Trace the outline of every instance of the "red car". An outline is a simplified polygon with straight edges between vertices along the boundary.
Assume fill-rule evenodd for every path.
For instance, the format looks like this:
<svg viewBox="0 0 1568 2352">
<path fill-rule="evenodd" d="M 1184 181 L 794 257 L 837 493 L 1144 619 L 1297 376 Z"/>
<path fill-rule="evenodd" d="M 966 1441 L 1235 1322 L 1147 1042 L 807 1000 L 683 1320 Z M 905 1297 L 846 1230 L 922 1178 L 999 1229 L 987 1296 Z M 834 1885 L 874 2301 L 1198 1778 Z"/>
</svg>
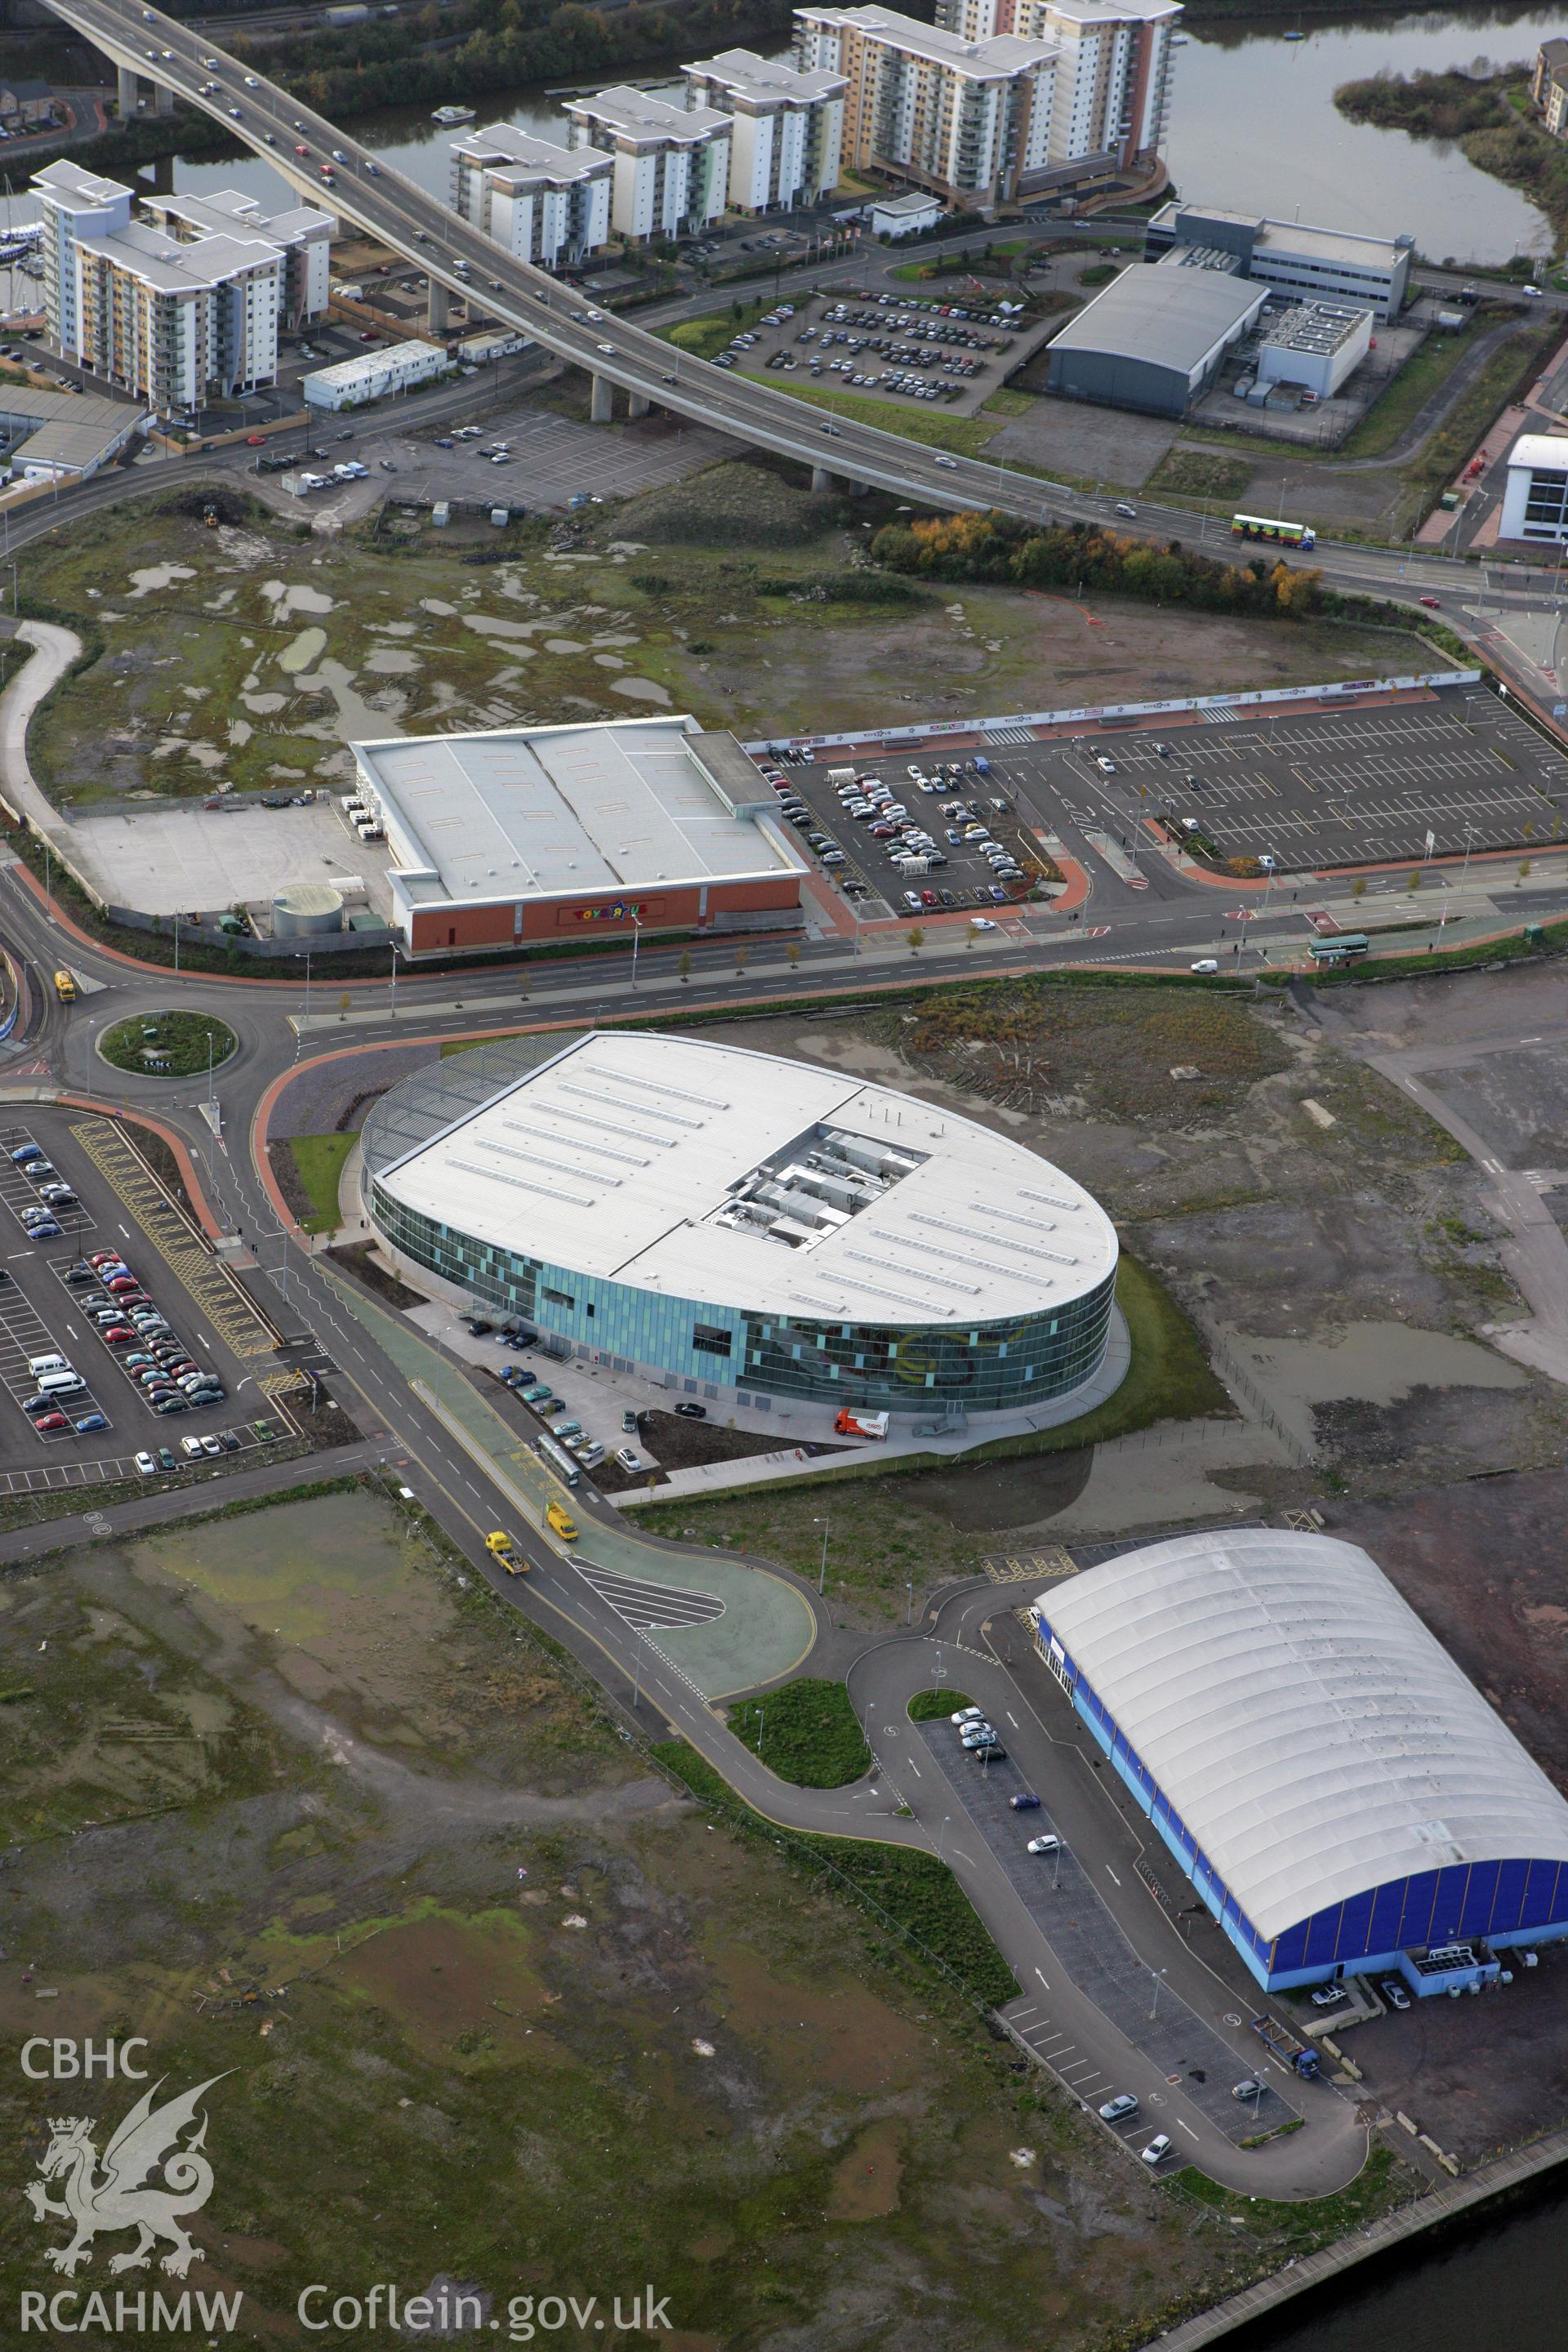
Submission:
<svg viewBox="0 0 1568 2352">
<path fill-rule="evenodd" d="M 128 1274 L 109 1276 L 104 1286 L 112 1295 L 121 1296 L 127 1292 L 139 1289 L 140 1286 L 134 1277 Z"/>
<path fill-rule="evenodd" d="M 936 892 L 930 889 L 923 889 L 921 893 L 921 903 L 927 908 L 935 908 L 939 907 L 940 901 Z"/>
<path fill-rule="evenodd" d="M 1419 604 L 1429 609 L 1436 610 L 1441 610 L 1440 602 L 1436 596 L 1423 594 L 1418 599 Z"/>
<path fill-rule="evenodd" d="M 33 1425 L 41 1433 L 59 1431 L 69 1427 L 68 1417 L 63 1412 L 54 1411 L 37 1418 Z"/>
<path fill-rule="evenodd" d="M 95 1266 L 118 1265 L 122 1263 L 118 1253 L 111 1251 L 100 1251 L 90 1255 L 89 1262 Z"/>
<path fill-rule="evenodd" d="M 118 1346 L 130 1343 L 136 1336 L 129 1326 L 114 1325 L 106 1329 L 102 1335 L 107 1345 Z"/>
<path fill-rule="evenodd" d="M 265 446 L 266 436 L 260 434 L 254 434 L 247 437 L 247 446 Z"/>
</svg>

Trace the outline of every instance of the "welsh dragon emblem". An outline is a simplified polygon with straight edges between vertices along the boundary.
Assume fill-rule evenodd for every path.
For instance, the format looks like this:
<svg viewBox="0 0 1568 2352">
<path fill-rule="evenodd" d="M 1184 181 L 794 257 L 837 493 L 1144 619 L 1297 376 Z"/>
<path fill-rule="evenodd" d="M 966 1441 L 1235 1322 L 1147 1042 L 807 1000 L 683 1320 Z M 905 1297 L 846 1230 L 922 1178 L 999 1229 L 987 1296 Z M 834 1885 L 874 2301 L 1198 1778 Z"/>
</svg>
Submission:
<svg viewBox="0 0 1568 2352">
<path fill-rule="evenodd" d="M 91 2259 L 91 2242 L 100 2232 L 139 2231 L 137 2245 L 110 2258 L 108 2267 L 112 2274 L 147 2266 L 157 2242 L 167 2241 L 172 2250 L 161 2259 L 162 2271 L 184 2278 L 193 2262 L 205 2257 L 183 2227 L 184 2218 L 202 2209 L 214 2189 L 214 2172 L 203 2151 L 207 2123 L 199 2103 L 221 2074 L 153 2109 L 161 2081 L 142 2095 L 113 2132 L 100 2160 L 93 2140 L 94 2116 L 68 2116 L 50 2119 L 50 2141 L 37 2168 L 44 2181 L 62 2181 L 63 2199 L 51 2200 L 39 2181 L 26 2183 L 23 2192 L 39 2222 L 55 2216 L 74 2225 L 70 2242 L 46 2250 L 44 2260 L 69 2276 Z M 196 2123 L 195 2136 L 181 2145 L 181 2135 Z"/>
</svg>

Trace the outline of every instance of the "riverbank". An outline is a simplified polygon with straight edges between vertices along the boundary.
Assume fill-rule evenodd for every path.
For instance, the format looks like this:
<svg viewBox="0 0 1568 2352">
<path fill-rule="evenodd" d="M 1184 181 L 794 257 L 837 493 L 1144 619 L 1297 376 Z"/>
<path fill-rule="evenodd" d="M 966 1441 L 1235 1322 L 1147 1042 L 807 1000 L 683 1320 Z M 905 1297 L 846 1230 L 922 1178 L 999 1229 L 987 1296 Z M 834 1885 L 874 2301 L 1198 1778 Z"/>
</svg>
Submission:
<svg viewBox="0 0 1568 2352">
<path fill-rule="evenodd" d="M 1556 257 L 1568 246 L 1568 148 L 1542 130 L 1530 110 L 1528 68 L 1516 62 L 1481 78 L 1459 70 L 1376 76 L 1342 84 L 1334 92 L 1335 108 L 1349 121 L 1403 131 L 1413 138 L 1457 144 L 1471 165 L 1524 194 L 1551 222 Z"/>
<path fill-rule="evenodd" d="M 1259 2281 L 1159 2336 L 1162 2352 L 1195 2352 L 1331 2282 L 1373 2258 L 1512 2194 L 1568 2162 L 1568 2133 L 1557 2133 L 1384 2215 L 1322 2251 L 1296 2260 L 1268 2279 Z"/>
</svg>

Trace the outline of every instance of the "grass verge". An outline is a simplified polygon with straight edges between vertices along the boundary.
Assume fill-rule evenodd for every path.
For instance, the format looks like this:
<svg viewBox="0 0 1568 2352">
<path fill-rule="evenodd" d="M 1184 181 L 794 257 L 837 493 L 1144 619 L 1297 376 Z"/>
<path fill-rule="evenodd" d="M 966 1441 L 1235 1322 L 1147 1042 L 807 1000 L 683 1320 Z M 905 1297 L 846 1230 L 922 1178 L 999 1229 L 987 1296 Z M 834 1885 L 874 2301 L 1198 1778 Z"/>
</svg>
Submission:
<svg viewBox="0 0 1568 2352">
<path fill-rule="evenodd" d="M 292 1155 L 300 1180 L 311 1206 L 303 1221 L 308 1230 L 314 1232 L 335 1230 L 340 1222 L 339 1190 L 343 1167 L 359 1138 L 353 1132 L 288 1138 L 288 1149 Z"/>
<path fill-rule="evenodd" d="M 1294 2258 L 1320 2250 L 1375 2217 L 1407 2200 L 1413 2192 L 1408 2178 L 1401 2175 L 1388 2149 L 1373 2147 L 1357 2179 L 1331 2196 L 1299 2204 L 1243 2196 L 1223 2189 L 1189 2165 L 1171 2183 L 1172 2193 L 1214 2212 L 1250 2232 L 1284 2245 Z"/>
<path fill-rule="evenodd" d="M 909 1718 L 916 1723 L 947 1718 L 954 1712 L 974 1704 L 966 1693 L 949 1689 L 937 1690 L 919 1692 L 910 1699 L 908 1708 Z"/>
<path fill-rule="evenodd" d="M 680 322 L 659 330 L 660 337 L 680 351 L 710 362 L 728 347 L 734 336 L 753 326 L 764 312 L 773 309 L 772 300 L 759 298 L 747 303 L 734 302 L 722 311 Z"/>
<path fill-rule="evenodd" d="M 960 456 L 978 457 L 1000 425 L 995 417 L 970 416 L 899 406 L 890 403 L 828 390 L 826 386 L 795 383 L 775 372 L 767 379 L 772 386 L 805 404 L 812 404 L 868 425 Z M 832 452 L 825 452 L 824 463 L 831 463 Z"/>
<path fill-rule="evenodd" d="M 797 1870 L 829 1881 L 837 1892 L 847 1895 L 981 2007 L 995 2007 L 1016 1997 L 1020 1988 L 951 1872 L 932 1856 L 878 1843 L 814 1837 L 779 1829 L 737 1800 L 721 1775 L 681 1739 L 659 1744 L 651 1752 L 668 1773 L 685 1784 L 702 1803 L 741 1833 L 763 1838 Z"/>
<path fill-rule="evenodd" d="M 1447 382 L 1475 345 L 1474 327 L 1468 332 L 1429 334 L 1352 429 L 1338 454 L 1346 459 L 1385 455 L 1402 436 L 1427 400 Z"/>
<path fill-rule="evenodd" d="M 758 1699 L 739 1702 L 729 1709 L 729 1729 L 779 1777 L 796 1785 L 826 1789 L 842 1787 L 859 1778 L 870 1763 L 870 1753 L 843 1683 L 805 1676 Z"/>
</svg>

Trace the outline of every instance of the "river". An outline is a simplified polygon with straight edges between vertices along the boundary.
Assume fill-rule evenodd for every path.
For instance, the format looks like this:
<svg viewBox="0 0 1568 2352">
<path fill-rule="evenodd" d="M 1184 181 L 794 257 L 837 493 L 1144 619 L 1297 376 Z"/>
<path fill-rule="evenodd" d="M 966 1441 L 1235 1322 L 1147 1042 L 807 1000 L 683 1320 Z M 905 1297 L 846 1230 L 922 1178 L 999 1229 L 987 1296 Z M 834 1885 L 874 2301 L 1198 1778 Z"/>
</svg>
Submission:
<svg viewBox="0 0 1568 2352">
<path fill-rule="evenodd" d="M 1223 2343 L 1240 2352 L 1442 2352 L 1444 2347 L 1497 2343 L 1510 2352 L 1562 2352 L 1568 2291 L 1568 2193 L 1560 2186 L 1506 2210 L 1503 2218 L 1446 2234 L 1418 2252 L 1413 2249 L 1370 2274 L 1370 2283 L 1304 2298 L 1298 2313 L 1271 2323 L 1259 2323 Z"/>
<path fill-rule="evenodd" d="M 1532 56 L 1542 39 L 1563 32 L 1564 19 L 1536 9 L 1501 6 L 1329 20 L 1303 19 L 1304 40 L 1286 42 L 1287 16 L 1247 25 L 1215 20 L 1191 34 L 1176 58 L 1169 153 L 1175 185 L 1188 199 L 1348 229 L 1415 236 L 1425 255 L 1481 263 L 1548 251 L 1552 238 L 1545 220 L 1521 194 L 1477 171 L 1453 148 L 1343 120 L 1332 106 L 1332 91 L 1343 81 L 1377 73 Z M 439 194 L 446 189 L 449 132 L 430 122 L 424 110 L 402 109 L 355 119 L 355 134 L 413 178 Z M 230 163 L 177 160 L 176 185 L 195 189 L 238 185 L 278 202 L 282 185 L 265 164 L 249 158 Z M 479 103 L 479 123 L 510 119 L 551 137 L 565 138 L 560 102 L 538 87 L 500 93 Z"/>
</svg>

